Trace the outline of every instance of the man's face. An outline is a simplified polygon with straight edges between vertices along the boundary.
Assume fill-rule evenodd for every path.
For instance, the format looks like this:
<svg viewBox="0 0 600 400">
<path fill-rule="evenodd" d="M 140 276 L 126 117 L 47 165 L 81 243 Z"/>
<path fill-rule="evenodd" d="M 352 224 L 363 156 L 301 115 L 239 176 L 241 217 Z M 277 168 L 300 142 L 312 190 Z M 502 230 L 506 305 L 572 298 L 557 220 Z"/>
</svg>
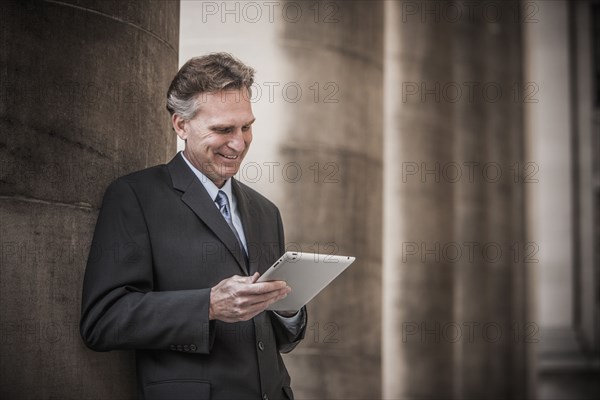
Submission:
<svg viewBox="0 0 600 400">
<path fill-rule="evenodd" d="M 200 107 L 195 117 L 189 121 L 173 120 L 177 132 L 180 138 L 186 140 L 184 154 L 189 161 L 220 188 L 226 180 L 236 174 L 252 140 L 252 130 L 251 126 L 255 119 L 246 89 L 221 91 L 209 94 L 201 94 L 199 98 L 200 102 Z"/>
</svg>

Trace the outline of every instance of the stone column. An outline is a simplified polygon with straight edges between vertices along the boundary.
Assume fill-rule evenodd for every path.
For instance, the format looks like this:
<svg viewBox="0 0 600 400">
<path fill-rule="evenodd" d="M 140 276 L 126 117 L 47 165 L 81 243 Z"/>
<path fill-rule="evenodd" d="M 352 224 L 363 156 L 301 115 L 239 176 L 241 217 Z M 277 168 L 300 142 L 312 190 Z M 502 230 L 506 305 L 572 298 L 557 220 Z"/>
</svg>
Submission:
<svg viewBox="0 0 600 400">
<path fill-rule="evenodd" d="M 523 159 L 524 149 L 523 104 L 531 99 L 535 83 L 527 84 L 522 79 L 522 48 L 521 23 L 527 16 L 520 13 L 520 3 L 481 1 L 477 5 L 481 11 L 452 24 L 453 70 L 452 79 L 462 90 L 462 97 L 453 103 L 454 159 L 464 174 L 455 183 L 454 241 L 463 252 L 454 264 L 454 321 L 461 326 L 462 336 L 454 345 L 455 387 L 454 393 L 457 398 L 527 398 L 526 373 L 528 345 L 539 339 L 536 325 L 527 320 L 527 271 L 535 260 L 535 244 L 525 242 L 524 183 L 533 182 L 535 165 Z"/>
<path fill-rule="evenodd" d="M 280 205 L 285 216 L 288 242 L 296 244 L 306 251 L 333 252 L 357 257 L 357 261 L 329 287 L 309 304 L 309 329 L 304 343 L 286 359 L 295 380 L 299 398 L 358 399 L 381 397 L 381 243 L 383 154 L 382 137 L 383 109 L 383 2 L 354 1 L 320 2 L 320 23 L 313 22 L 315 15 L 307 2 L 303 12 L 311 16 L 297 23 L 284 23 L 280 40 L 288 71 L 288 78 L 302 87 L 311 87 L 316 81 L 320 86 L 320 100 L 308 92 L 299 102 L 286 104 L 287 123 L 283 128 L 277 146 L 285 163 L 296 162 L 305 167 L 316 166 L 321 171 L 318 177 L 309 170 L 310 178 L 286 184 L 284 200 Z"/>
<path fill-rule="evenodd" d="M 439 256 L 439 247 L 452 241 L 453 232 L 454 186 L 440 179 L 439 169 L 453 160 L 452 150 L 454 138 L 452 105 L 440 100 L 436 85 L 449 79 L 448 71 L 452 71 L 452 53 L 451 26 L 444 21 L 433 23 L 422 23 L 419 15 L 405 15 L 405 5 L 422 7 L 419 2 L 395 2 L 386 2 L 385 97 L 385 161 L 384 254 L 383 393 L 385 398 L 448 398 L 453 391 L 452 360 L 452 344 L 439 340 L 440 325 L 452 322 L 453 276 L 452 266 Z"/>
<path fill-rule="evenodd" d="M 524 242 L 523 193 L 522 132 L 521 55 L 518 3 L 476 2 L 399 2 L 386 2 L 386 68 L 385 183 L 384 334 L 384 397 L 389 398 L 521 398 L 525 396 L 525 342 L 531 333 L 525 323 L 525 272 L 522 255 L 528 250 Z"/>
<path fill-rule="evenodd" d="M 4 1 L 1 6 L 0 71 L 0 163 L 0 312 L 1 324 L 0 347 L 0 383 L 3 395 L 12 398 L 135 398 L 135 369 L 132 352 L 94 353 L 83 345 L 78 332 L 81 285 L 97 213 L 103 192 L 110 181 L 128 172 L 167 161 L 175 150 L 175 136 L 170 130 L 163 96 L 177 68 L 179 9 L 178 1 L 150 1 L 130 2 L 108 1 L 28 1 Z"/>
</svg>

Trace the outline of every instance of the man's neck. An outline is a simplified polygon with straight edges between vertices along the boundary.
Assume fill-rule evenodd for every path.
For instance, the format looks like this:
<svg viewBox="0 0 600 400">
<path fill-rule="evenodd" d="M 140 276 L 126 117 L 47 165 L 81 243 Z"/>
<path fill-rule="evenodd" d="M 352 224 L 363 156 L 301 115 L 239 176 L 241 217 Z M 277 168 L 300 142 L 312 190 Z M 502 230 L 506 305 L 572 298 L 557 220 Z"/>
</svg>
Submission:
<svg viewBox="0 0 600 400">
<path fill-rule="evenodd" d="M 198 171 L 207 179 L 211 181 L 217 188 L 221 189 L 225 184 L 227 180 L 215 180 L 212 178 L 210 176 L 201 166 L 199 167 L 195 164 L 189 155 L 186 151 L 187 150 L 182 150 L 182 154 L 184 158 L 188 163 L 189 165 L 193 167 Z"/>
</svg>

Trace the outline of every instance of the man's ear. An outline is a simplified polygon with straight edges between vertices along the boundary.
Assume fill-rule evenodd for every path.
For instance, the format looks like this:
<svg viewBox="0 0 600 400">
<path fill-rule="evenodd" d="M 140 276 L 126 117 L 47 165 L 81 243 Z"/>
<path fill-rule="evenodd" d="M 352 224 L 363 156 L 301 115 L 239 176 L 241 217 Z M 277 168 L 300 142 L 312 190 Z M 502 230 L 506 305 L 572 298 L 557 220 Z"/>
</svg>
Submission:
<svg viewBox="0 0 600 400">
<path fill-rule="evenodd" d="M 179 115 L 175 113 L 174 115 L 173 113 L 171 120 L 173 128 L 180 139 L 181 139 L 185 141 L 187 139 L 188 133 L 186 124 L 186 120 L 185 120 Z"/>
</svg>

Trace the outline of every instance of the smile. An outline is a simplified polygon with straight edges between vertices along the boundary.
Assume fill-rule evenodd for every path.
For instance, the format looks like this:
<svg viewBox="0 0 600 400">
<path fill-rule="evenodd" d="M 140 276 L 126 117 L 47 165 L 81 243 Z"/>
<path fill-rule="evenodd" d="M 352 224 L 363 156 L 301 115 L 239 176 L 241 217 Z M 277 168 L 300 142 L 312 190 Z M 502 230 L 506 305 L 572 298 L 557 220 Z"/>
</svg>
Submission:
<svg viewBox="0 0 600 400">
<path fill-rule="evenodd" d="M 233 160 L 237 159 L 238 157 L 237 155 L 233 156 L 223 155 L 225 154 L 217 153 L 221 156 L 228 159 Z"/>
</svg>

